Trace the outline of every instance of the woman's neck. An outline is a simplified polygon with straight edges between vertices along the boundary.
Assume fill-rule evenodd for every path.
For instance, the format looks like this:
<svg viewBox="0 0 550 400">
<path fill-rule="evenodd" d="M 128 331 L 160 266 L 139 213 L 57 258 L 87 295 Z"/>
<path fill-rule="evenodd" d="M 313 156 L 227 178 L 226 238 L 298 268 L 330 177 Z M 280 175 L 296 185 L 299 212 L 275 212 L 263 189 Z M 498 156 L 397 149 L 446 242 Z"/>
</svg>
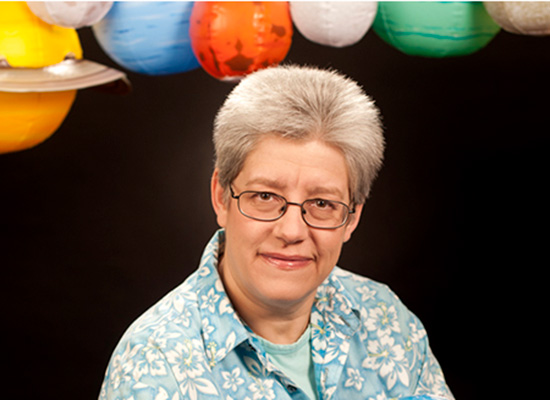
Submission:
<svg viewBox="0 0 550 400">
<path fill-rule="evenodd" d="M 224 264 L 222 259 L 219 265 L 218 270 L 226 292 L 229 297 L 234 308 L 240 317 L 254 333 L 275 344 L 290 344 L 296 342 L 306 330 L 309 323 L 311 311 L 315 296 L 315 292 L 311 294 L 306 298 L 291 302 L 274 301 L 269 303 L 264 303 L 248 297 L 237 291 L 234 294 L 232 286 L 226 283 L 226 276 L 227 271 L 224 271 Z"/>
<path fill-rule="evenodd" d="M 248 313 L 247 310 L 237 311 L 243 320 L 255 334 L 275 344 L 289 344 L 294 343 L 300 338 L 307 328 L 310 319 L 311 307 L 310 306 L 292 313 L 287 312 L 283 315 L 270 312 L 263 313 L 259 312 Z"/>
</svg>

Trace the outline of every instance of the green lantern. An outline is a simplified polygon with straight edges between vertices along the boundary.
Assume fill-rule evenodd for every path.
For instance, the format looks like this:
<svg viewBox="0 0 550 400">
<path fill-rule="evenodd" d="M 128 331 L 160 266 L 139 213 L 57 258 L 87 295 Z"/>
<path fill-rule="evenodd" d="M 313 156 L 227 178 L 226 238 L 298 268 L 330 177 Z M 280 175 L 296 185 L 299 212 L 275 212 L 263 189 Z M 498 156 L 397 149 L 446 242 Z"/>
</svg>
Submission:
<svg viewBox="0 0 550 400">
<path fill-rule="evenodd" d="M 482 2 L 380 2 L 376 18 L 373 24 L 373 30 L 386 42 L 406 54 L 410 55 L 428 57 L 443 57 L 462 56 L 474 53 L 488 44 L 500 30 L 500 26 L 493 20 L 487 12 Z"/>
</svg>

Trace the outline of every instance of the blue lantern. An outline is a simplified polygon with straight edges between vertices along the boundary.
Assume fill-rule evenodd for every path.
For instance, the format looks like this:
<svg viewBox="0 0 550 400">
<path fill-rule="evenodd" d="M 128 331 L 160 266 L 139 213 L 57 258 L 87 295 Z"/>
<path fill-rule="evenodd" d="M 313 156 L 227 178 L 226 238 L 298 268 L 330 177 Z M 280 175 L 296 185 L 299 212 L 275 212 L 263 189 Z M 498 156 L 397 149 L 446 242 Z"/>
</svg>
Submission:
<svg viewBox="0 0 550 400">
<path fill-rule="evenodd" d="M 107 15 L 91 28 L 102 49 L 118 64 L 131 71 L 150 75 L 166 75 L 187 72 L 200 66 L 192 50 L 189 35 L 189 20 L 194 2 L 115 2 Z"/>
</svg>

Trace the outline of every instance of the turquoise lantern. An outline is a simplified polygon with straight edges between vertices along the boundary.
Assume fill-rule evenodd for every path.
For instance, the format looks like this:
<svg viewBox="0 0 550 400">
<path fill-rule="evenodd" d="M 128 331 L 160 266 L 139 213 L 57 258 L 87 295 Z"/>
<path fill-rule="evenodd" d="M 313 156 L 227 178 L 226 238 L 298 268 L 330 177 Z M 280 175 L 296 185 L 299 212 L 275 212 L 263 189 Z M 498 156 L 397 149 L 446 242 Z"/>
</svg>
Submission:
<svg viewBox="0 0 550 400">
<path fill-rule="evenodd" d="M 485 47 L 496 35 L 500 31 L 500 27 L 488 14 L 482 2 L 380 2 L 377 14 L 373 25 L 373 29 L 379 37 L 389 44 L 408 55 L 438 58 L 469 55 Z"/>
<path fill-rule="evenodd" d="M 199 63 L 192 50 L 189 35 L 189 20 L 194 2 L 115 2 L 110 10 L 104 18 L 92 27 L 96 39 L 105 52 L 118 64 L 131 71 L 151 75 L 165 75 L 186 72 L 199 67 Z"/>
</svg>

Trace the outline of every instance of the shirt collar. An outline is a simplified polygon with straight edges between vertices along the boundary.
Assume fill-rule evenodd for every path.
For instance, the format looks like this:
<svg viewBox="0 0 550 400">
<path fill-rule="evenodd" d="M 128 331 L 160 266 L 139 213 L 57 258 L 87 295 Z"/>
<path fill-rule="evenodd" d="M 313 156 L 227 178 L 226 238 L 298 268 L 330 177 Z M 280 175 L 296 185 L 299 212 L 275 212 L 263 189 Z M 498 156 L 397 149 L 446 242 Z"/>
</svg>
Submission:
<svg viewBox="0 0 550 400">
<path fill-rule="evenodd" d="M 218 349 L 225 349 L 218 355 L 222 358 L 243 342 L 248 340 L 249 344 L 253 344 L 249 333 L 233 307 L 226 293 L 218 271 L 218 261 L 224 250 L 225 240 L 225 231 L 221 228 L 214 235 L 204 250 L 197 274 L 197 299 L 202 326 L 201 333 L 205 348 L 209 346 Z M 360 327 L 359 311 L 355 308 L 351 299 L 346 295 L 345 290 L 337 276 L 343 271 L 336 266 L 317 291 L 316 297 L 311 313 L 320 313 L 324 320 L 328 322 L 345 337 L 351 337 Z M 210 330 L 204 323 L 208 323 L 216 329 Z"/>
<path fill-rule="evenodd" d="M 237 346 L 249 338 L 249 336 L 238 315 L 235 311 L 226 293 L 218 271 L 218 260 L 223 251 L 225 243 L 225 231 L 221 228 L 214 235 L 204 250 L 197 274 L 197 281 L 196 286 L 198 307 L 202 324 L 201 335 L 206 348 L 214 349 L 219 353 L 217 358 L 222 359 Z"/>
<path fill-rule="evenodd" d="M 328 322 L 345 337 L 351 337 L 360 329 L 361 325 L 360 311 L 354 301 L 348 294 L 345 287 L 339 279 L 338 275 L 342 274 L 343 270 L 335 266 L 328 277 L 318 288 L 315 301 L 312 310 L 312 314 L 317 313 L 321 314 L 324 320 Z"/>
</svg>

